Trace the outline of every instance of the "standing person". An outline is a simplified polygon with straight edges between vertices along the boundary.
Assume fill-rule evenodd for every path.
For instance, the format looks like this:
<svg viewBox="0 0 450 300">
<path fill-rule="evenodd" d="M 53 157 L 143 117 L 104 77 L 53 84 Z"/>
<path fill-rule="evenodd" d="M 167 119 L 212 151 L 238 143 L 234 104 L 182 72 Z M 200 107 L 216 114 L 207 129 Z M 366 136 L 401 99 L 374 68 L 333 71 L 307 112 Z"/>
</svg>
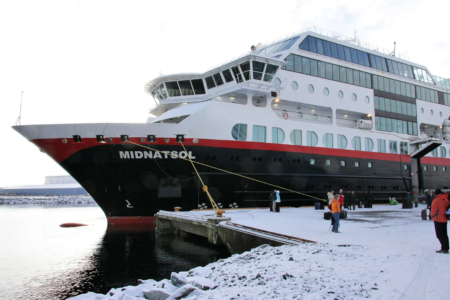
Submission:
<svg viewBox="0 0 450 300">
<path fill-rule="evenodd" d="M 418 208 L 418 205 L 419 201 L 418 196 L 415 190 L 413 193 L 413 200 L 416 208 L 417 206 Z"/>
<path fill-rule="evenodd" d="M 340 195 L 336 194 L 331 204 L 332 215 L 335 221 L 333 225 L 333 227 L 332 231 L 336 233 L 341 233 L 338 231 L 339 227 L 339 220 L 341 209 L 341 205 L 338 199 Z"/>
<path fill-rule="evenodd" d="M 276 198 L 276 191 L 275 189 L 270 193 L 269 197 L 270 201 L 269 206 L 270 204 L 270 211 L 273 212 L 274 204 L 274 202 Z"/>
<path fill-rule="evenodd" d="M 276 195 L 275 206 L 275 210 L 276 212 L 280 212 L 280 206 L 281 202 L 280 195 L 280 191 L 278 190 L 276 190 Z"/>
<path fill-rule="evenodd" d="M 436 196 L 432 203 L 431 208 L 431 217 L 434 222 L 436 235 L 441 244 L 441 249 L 435 252 L 440 253 L 449 253 L 449 241 L 447 231 L 447 221 L 446 212 L 450 204 L 447 193 L 442 193 L 441 189 L 437 188 L 435 192 Z"/>
<path fill-rule="evenodd" d="M 328 199 L 328 203 L 330 206 L 334 198 L 334 192 L 332 189 L 332 191 L 327 193 Z"/>
<path fill-rule="evenodd" d="M 370 191 L 369 189 L 367 193 L 367 197 L 368 207 L 371 208 L 372 208 L 373 200 L 373 196 Z"/>
<path fill-rule="evenodd" d="M 356 196 L 355 191 L 352 191 L 350 198 L 351 198 L 351 204 L 350 209 L 352 205 L 353 206 L 353 210 L 355 210 L 355 207 L 357 200 Z"/>
<path fill-rule="evenodd" d="M 432 199 L 432 194 L 431 190 L 428 190 L 426 194 L 426 197 L 427 209 L 431 209 Z"/>
<path fill-rule="evenodd" d="M 344 198 L 343 189 L 340 189 L 339 194 L 340 192 L 339 198 L 339 202 L 341 206 L 341 210 L 343 208 L 344 202 Z"/>
</svg>

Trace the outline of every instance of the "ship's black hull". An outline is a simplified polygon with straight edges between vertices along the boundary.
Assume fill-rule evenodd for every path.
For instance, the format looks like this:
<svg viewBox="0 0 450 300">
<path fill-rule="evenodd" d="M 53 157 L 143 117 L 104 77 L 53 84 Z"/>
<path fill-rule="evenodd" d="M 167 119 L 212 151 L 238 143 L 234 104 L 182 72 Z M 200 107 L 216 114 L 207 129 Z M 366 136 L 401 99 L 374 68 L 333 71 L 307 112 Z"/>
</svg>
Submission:
<svg viewBox="0 0 450 300">
<path fill-rule="evenodd" d="M 385 200 L 389 197 L 403 198 L 406 191 L 411 189 L 411 178 L 409 168 L 410 161 L 401 161 L 400 154 L 397 161 L 345 156 L 333 156 L 333 149 L 326 155 L 322 154 L 253 149 L 197 146 L 192 144 L 186 150 L 192 154 L 194 161 L 238 174 L 234 175 L 200 165 L 195 165 L 202 180 L 207 185 L 214 200 L 224 208 L 235 207 L 267 207 L 269 203 L 269 192 L 275 187 L 238 176 L 245 176 L 280 187 L 283 206 L 295 206 L 312 205 L 318 198 L 325 199 L 327 193 L 333 189 L 336 193 L 341 187 L 346 191 L 355 190 L 361 197 L 364 191 L 370 190 L 376 199 Z M 122 144 L 105 144 L 78 151 L 60 163 L 93 197 L 108 217 L 145 217 L 152 216 L 160 210 L 172 210 L 176 207 L 180 207 L 184 210 L 211 207 L 200 181 L 189 161 L 162 155 L 158 158 L 140 157 L 142 151 L 151 151 L 136 145 Z M 151 145 L 151 149 L 178 153 L 183 150 L 181 144 L 175 145 Z M 315 164 L 311 165 L 311 159 L 315 159 Z M 346 151 L 351 154 L 358 151 Z M 354 166 L 356 161 L 360 167 Z M 345 166 L 340 165 L 345 160 Z M 406 164 L 409 169 L 403 169 Z M 291 190 L 285 192 L 283 188 Z M 305 195 L 294 193 L 300 192 Z"/>
</svg>

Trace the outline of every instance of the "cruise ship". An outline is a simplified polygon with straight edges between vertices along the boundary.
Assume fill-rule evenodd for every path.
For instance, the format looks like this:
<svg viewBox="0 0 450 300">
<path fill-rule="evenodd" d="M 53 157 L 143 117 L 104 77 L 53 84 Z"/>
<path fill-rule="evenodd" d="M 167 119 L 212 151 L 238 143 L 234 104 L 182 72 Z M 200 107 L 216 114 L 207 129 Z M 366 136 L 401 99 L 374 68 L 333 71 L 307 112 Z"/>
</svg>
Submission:
<svg viewBox="0 0 450 300">
<path fill-rule="evenodd" d="M 246 54 L 203 73 L 186 73 L 160 76 L 145 84 L 144 89 L 154 101 L 150 114 L 156 116 L 143 123 L 115 123 L 36 125 L 13 126 L 15 130 L 60 164 L 96 201 L 104 212 L 110 224 L 154 223 L 154 214 L 160 210 L 211 208 L 211 204 L 202 186 L 203 181 L 219 208 L 267 207 L 272 186 L 281 187 L 282 205 L 297 207 L 311 204 L 318 198 L 324 199 L 330 190 L 356 191 L 359 196 L 369 190 L 376 200 L 385 200 L 389 197 L 403 197 L 407 191 L 419 191 L 429 188 L 447 188 L 450 171 L 450 80 L 432 75 L 427 67 L 411 62 L 404 56 L 384 50 L 358 40 L 316 28 L 310 28 L 265 45 L 253 45 Z M 197 173 L 189 159 L 196 163 Z"/>
</svg>

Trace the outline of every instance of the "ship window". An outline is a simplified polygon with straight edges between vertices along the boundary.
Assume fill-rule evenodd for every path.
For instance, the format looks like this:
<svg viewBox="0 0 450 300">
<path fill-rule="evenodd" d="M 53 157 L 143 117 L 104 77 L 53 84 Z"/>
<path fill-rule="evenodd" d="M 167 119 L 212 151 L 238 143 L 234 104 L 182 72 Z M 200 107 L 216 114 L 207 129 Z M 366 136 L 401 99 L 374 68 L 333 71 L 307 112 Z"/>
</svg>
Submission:
<svg viewBox="0 0 450 300">
<path fill-rule="evenodd" d="M 325 133 L 323 137 L 323 141 L 324 147 L 331 148 L 333 148 L 333 134 L 329 133 Z"/>
<path fill-rule="evenodd" d="M 330 42 L 331 53 L 333 58 L 339 58 L 338 55 L 337 45 L 334 43 L 332 43 Z"/>
<path fill-rule="evenodd" d="M 238 67 L 236 66 L 231 68 L 233 69 L 232 70 L 237 82 L 237 83 L 241 83 L 245 81 L 244 80 L 242 76 Z"/>
<path fill-rule="evenodd" d="M 350 48 L 346 47 L 344 47 L 345 56 L 345 60 L 351 62 L 351 55 Z"/>
<path fill-rule="evenodd" d="M 127 135 L 121 135 L 121 141 L 124 142 L 129 142 L 129 136 Z"/>
<path fill-rule="evenodd" d="M 213 75 L 214 81 L 215 79 L 216 86 L 224 85 L 222 84 L 224 83 L 222 78 L 221 77 L 220 73 L 217 73 Z"/>
<path fill-rule="evenodd" d="M 372 162 L 368 162 L 368 168 L 372 168 Z"/>
<path fill-rule="evenodd" d="M 346 149 L 347 145 L 347 140 L 345 136 L 343 135 L 338 134 L 337 136 L 338 146 L 339 149 Z"/>
<path fill-rule="evenodd" d="M 433 171 L 437 171 L 437 167 L 435 166 L 433 166 Z"/>
<path fill-rule="evenodd" d="M 265 126 L 253 125 L 253 141 L 256 142 L 266 142 L 266 128 Z"/>
<path fill-rule="evenodd" d="M 310 159 L 310 163 L 311 165 L 315 165 L 315 161 L 316 163 L 315 159 Z"/>
<path fill-rule="evenodd" d="M 364 61 L 363 52 L 358 50 L 357 51 L 358 62 L 359 64 L 364 66 L 365 65 Z"/>
<path fill-rule="evenodd" d="M 265 66 L 265 63 L 255 61 L 252 62 L 253 68 L 253 78 L 257 80 L 262 80 L 262 77 Z M 290 60 L 292 60 L 292 63 L 291 61 L 290 65 L 293 70 L 293 57 L 294 56 L 290 55 Z M 288 60 L 289 56 L 286 60 L 287 62 Z M 287 67 L 286 69 L 288 69 Z"/>
<path fill-rule="evenodd" d="M 104 135 L 96 135 L 97 142 L 103 142 L 104 144 L 105 140 Z"/>
<path fill-rule="evenodd" d="M 437 148 L 433 150 L 432 149 L 431 153 L 433 157 L 438 157 L 438 149 Z"/>
<path fill-rule="evenodd" d="M 357 96 L 354 92 L 352 95 L 352 99 L 353 101 L 357 101 Z"/>
<path fill-rule="evenodd" d="M 191 80 L 193 88 L 196 95 L 203 94 L 205 94 L 205 90 L 203 82 L 201 79 L 194 79 L 196 80 Z"/>
<path fill-rule="evenodd" d="M 361 137 L 356 136 L 352 138 L 352 146 L 354 150 L 361 150 Z"/>
<path fill-rule="evenodd" d="M 423 166 L 423 170 L 426 171 L 428 170 L 428 167 L 427 166 Z"/>
<path fill-rule="evenodd" d="M 178 82 L 181 90 L 181 92 L 183 96 L 194 95 L 194 92 L 191 85 L 191 82 L 188 80 L 184 81 L 180 81 Z"/>
<path fill-rule="evenodd" d="M 378 152 L 386 153 L 386 141 L 381 139 L 379 139 L 377 140 L 378 148 Z"/>
<path fill-rule="evenodd" d="M 340 161 L 340 165 L 342 166 L 346 166 L 346 161 Z"/>
<path fill-rule="evenodd" d="M 355 49 L 350 49 L 351 53 L 352 62 L 358 64 L 358 62 L 357 53 Z"/>
<path fill-rule="evenodd" d="M 344 47 L 341 45 L 337 45 L 339 59 L 344 60 L 345 60 L 345 56 Z"/>
<path fill-rule="evenodd" d="M 338 97 L 341 99 L 343 99 L 344 95 L 343 91 L 339 90 L 341 91 L 338 91 Z"/>
<path fill-rule="evenodd" d="M 324 53 L 323 44 L 321 39 L 315 39 L 317 52 L 318 54 L 322 54 L 323 55 Z"/>
<path fill-rule="evenodd" d="M 245 62 L 241 64 L 240 63 L 240 67 L 244 76 L 245 80 L 250 80 L 250 64 L 247 60 L 247 62 Z"/>
<path fill-rule="evenodd" d="M 374 144 L 372 139 L 370 138 L 365 137 L 365 151 L 372 151 L 374 147 Z"/>
<path fill-rule="evenodd" d="M 447 155 L 447 151 L 445 147 L 442 146 L 440 147 L 441 151 L 441 157 L 445 158 Z"/>
<path fill-rule="evenodd" d="M 313 93 L 314 91 L 314 86 L 311 84 L 309 84 L 307 88 L 310 93 Z"/>
<path fill-rule="evenodd" d="M 357 162 L 354 162 L 355 167 L 359 167 L 360 165 L 360 163 L 356 161 Z"/>
<path fill-rule="evenodd" d="M 400 142 L 400 150 L 401 154 L 409 154 L 408 147 L 408 143 L 406 142 Z"/>
<path fill-rule="evenodd" d="M 291 83 L 291 87 L 293 90 L 297 90 L 298 88 L 298 83 L 296 81 L 292 81 Z"/>
<path fill-rule="evenodd" d="M 447 168 L 446 167 L 442 167 L 443 172 L 446 172 L 447 170 Z"/>
<path fill-rule="evenodd" d="M 159 91 L 161 94 L 163 99 L 166 99 L 167 97 L 166 91 L 163 84 L 162 83 L 159 87 Z"/>
<path fill-rule="evenodd" d="M 264 77 L 264 81 L 271 82 L 273 78 L 273 77 L 276 72 L 278 68 L 279 67 L 274 65 L 268 64 L 267 65 Z"/>
<path fill-rule="evenodd" d="M 172 82 L 165 82 L 165 84 L 170 98 L 171 97 L 179 96 L 181 95 L 177 80 Z"/>
<path fill-rule="evenodd" d="M 311 36 L 308 36 L 309 50 L 310 51 L 317 53 L 316 45 L 315 42 L 315 38 Z"/>
<path fill-rule="evenodd" d="M 222 71 L 222 74 L 225 79 L 226 82 L 229 83 L 227 82 L 232 82 L 234 80 L 232 75 L 230 71 L 228 70 L 230 69 L 226 69 Z"/>
<path fill-rule="evenodd" d="M 330 166 L 331 164 L 331 160 L 327 160 L 325 161 L 327 166 Z"/>
<path fill-rule="evenodd" d="M 75 143 L 81 143 L 82 141 L 81 136 L 79 135 L 73 135 L 73 139 Z"/>
<path fill-rule="evenodd" d="M 329 42 L 324 40 L 323 42 L 324 50 L 324 54 L 327 56 L 331 57 L 331 53 L 330 44 Z"/>
<path fill-rule="evenodd" d="M 272 143 L 275 143 L 280 144 L 284 142 L 285 136 L 284 132 L 281 128 L 273 127 L 272 130 Z"/>
<path fill-rule="evenodd" d="M 206 84 L 208 89 L 211 89 L 215 87 L 216 86 L 214 81 L 212 77 L 213 76 L 210 76 L 205 78 Z"/>
<path fill-rule="evenodd" d="M 236 140 L 242 141 L 246 141 L 247 135 L 247 124 L 237 124 L 233 126 L 232 131 L 232 137 Z"/>
<path fill-rule="evenodd" d="M 299 48 L 303 50 L 309 51 L 308 39 L 306 38 L 300 43 Z"/>
<path fill-rule="evenodd" d="M 395 141 L 391 141 L 390 139 L 389 144 L 389 152 L 391 153 L 395 153 L 396 155 L 397 151 L 397 142 Z"/>
<path fill-rule="evenodd" d="M 329 89 L 325 87 L 323 90 L 324 95 L 327 96 L 329 95 Z"/>
<path fill-rule="evenodd" d="M 291 142 L 295 145 L 302 145 L 302 131 L 300 130 L 295 129 L 291 131 L 290 136 Z"/>
<path fill-rule="evenodd" d="M 318 141 L 318 138 L 316 133 L 312 131 L 307 131 L 307 146 L 316 146 Z"/>
<path fill-rule="evenodd" d="M 156 142 L 156 138 L 155 135 L 147 135 L 147 141 L 150 142 L 154 142 L 152 143 Z"/>
<path fill-rule="evenodd" d="M 305 74 L 310 75 L 310 63 L 308 58 L 304 58 L 303 56 L 302 61 L 302 72 Z"/>
<path fill-rule="evenodd" d="M 405 171 L 406 170 L 408 169 L 408 165 L 405 164 L 404 167 Z"/>
</svg>

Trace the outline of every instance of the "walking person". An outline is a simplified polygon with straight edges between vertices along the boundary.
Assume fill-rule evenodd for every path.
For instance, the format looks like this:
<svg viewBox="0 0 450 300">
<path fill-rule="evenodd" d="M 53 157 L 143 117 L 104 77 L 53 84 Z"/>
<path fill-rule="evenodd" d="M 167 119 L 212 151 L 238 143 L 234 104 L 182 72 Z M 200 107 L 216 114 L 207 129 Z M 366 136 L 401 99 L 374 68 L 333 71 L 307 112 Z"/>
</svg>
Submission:
<svg viewBox="0 0 450 300">
<path fill-rule="evenodd" d="M 276 212 L 280 212 L 280 206 L 281 202 L 280 195 L 280 191 L 278 190 L 276 190 L 276 195 L 275 206 L 275 210 Z"/>
<path fill-rule="evenodd" d="M 330 206 L 334 198 L 334 192 L 332 189 L 332 191 L 327 193 L 328 199 L 328 203 Z"/>
<path fill-rule="evenodd" d="M 355 210 L 357 199 L 357 195 L 356 197 L 355 191 L 352 191 L 350 198 L 351 198 L 351 204 L 350 209 L 352 205 L 353 206 L 353 210 Z"/>
<path fill-rule="evenodd" d="M 270 194 L 269 196 L 270 204 L 269 203 L 270 207 L 270 211 L 273 212 L 274 208 L 274 202 L 276 198 L 276 190 L 274 189 Z"/>
<path fill-rule="evenodd" d="M 426 194 L 426 197 L 427 209 L 431 209 L 432 199 L 432 194 L 431 190 L 428 190 Z"/>
<path fill-rule="evenodd" d="M 431 217 L 434 222 L 436 235 L 441 244 L 441 249 L 436 251 L 438 253 L 449 253 L 449 241 L 447 231 L 447 221 L 446 212 L 450 204 L 450 202 L 448 199 L 448 194 L 444 193 L 439 188 L 435 190 L 435 197 L 432 203 L 431 208 Z"/>
<path fill-rule="evenodd" d="M 370 191 L 369 189 L 367 193 L 367 198 L 368 208 L 372 208 L 373 200 L 373 196 Z"/>
<path fill-rule="evenodd" d="M 334 219 L 334 222 L 332 231 L 336 233 L 340 233 L 339 230 L 339 220 L 341 209 L 341 205 L 338 199 L 340 195 L 336 194 L 331 204 L 332 215 Z"/>
<path fill-rule="evenodd" d="M 344 202 L 344 196 L 343 189 L 340 189 L 339 194 L 340 192 L 339 198 L 339 202 L 341 206 L 341 210 L 343 208 Z"/>
</svg>

